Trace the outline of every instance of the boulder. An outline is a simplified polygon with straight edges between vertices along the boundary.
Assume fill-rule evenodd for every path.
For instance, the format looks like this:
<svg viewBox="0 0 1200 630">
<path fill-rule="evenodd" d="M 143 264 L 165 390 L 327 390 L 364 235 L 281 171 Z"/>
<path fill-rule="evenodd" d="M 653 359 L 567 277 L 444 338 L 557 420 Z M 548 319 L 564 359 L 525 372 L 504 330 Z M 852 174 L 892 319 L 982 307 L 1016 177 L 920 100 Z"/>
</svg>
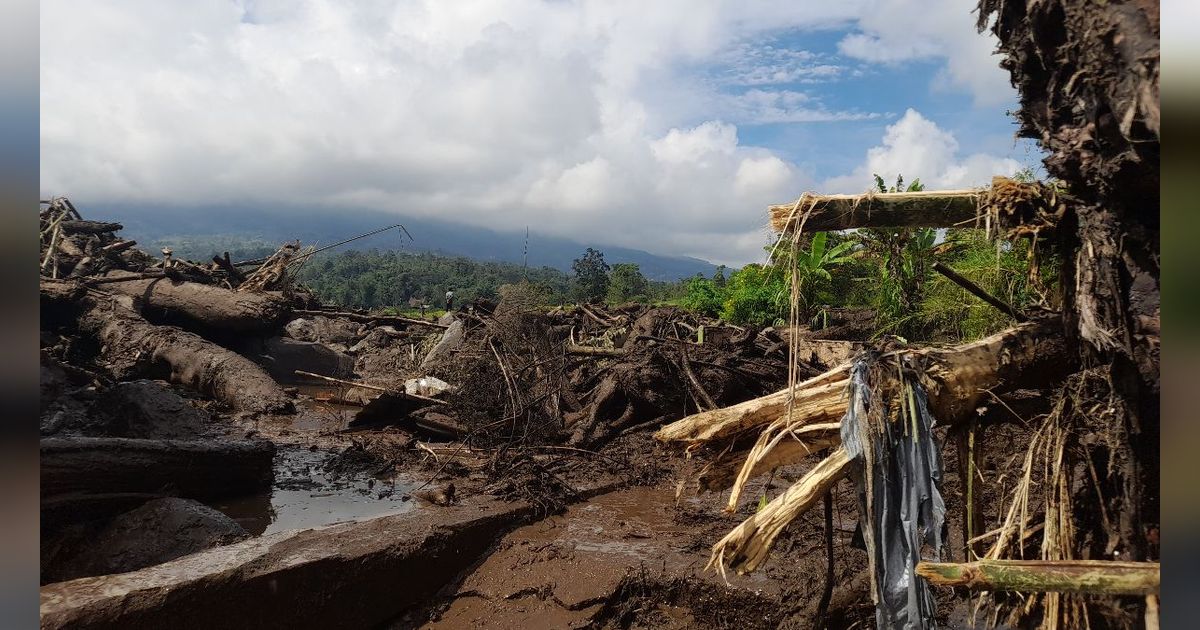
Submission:
<svg viewBox="0 0 1200 630">
<path fill-rule="evenodd" d="M 259 357 L 259 361 L 277 382 L 291 382 L 297 379 L 294 371 L 301 370 L 334 377 L 345 378 L 352 375 L 354 368 L 354 359 L 348 355 L 318 342 L 310 342 L 281 337 L 273 337 L 264 341 Z"/>
<path fill-rule="evenodd" d="M 449 357 L 451 350 L 458 348 L 463 342 L 465 334 L 463 322 L 459 320 L 454 320 L 445 331 L 441 339 L 427 354 L 419 366 L 422 371 L 430 370 Z"/>
<path fill-rule="evenodd" d="M 151 439 L 184 439 L 197 437 L 203 434 L 210 417 L 163 383 L 150 380 L 136 380 L 117 384 L 100 396 L 95 408 L 109 419 L 104 435 Z"/>
<path fill-rule="evenodd" d="M 135 509 L 117 516 L 79 547 L 79 552 L 72 557 L 60 559 L 49 577 L 56 580 L 127 572 L 164 563 L 193 553 L 243 540 L 250 536 L 239 524 L 225 514 L 194 500 L 179 498 L 163 498 L 150 501 Z"/>
</svg>

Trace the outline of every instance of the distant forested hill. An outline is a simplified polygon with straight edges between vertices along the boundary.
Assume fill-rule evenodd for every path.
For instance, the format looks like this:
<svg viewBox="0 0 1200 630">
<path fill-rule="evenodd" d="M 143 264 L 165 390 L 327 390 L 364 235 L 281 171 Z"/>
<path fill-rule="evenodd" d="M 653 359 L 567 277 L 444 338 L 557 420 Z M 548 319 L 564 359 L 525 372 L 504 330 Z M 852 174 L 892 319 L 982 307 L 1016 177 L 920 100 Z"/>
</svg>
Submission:
<svg viewBox="0 0 1200 630">
<path fill-rule="evenodd" d="M 381 234 L 344 246 L 348 249 L 437 253 L 446 256 L 464 256 L 479 261 L 522 263 L 525 255 L 525 232 L 503 232 L 427 219 L 416 219 L 377 211 L 313 209 L 276 210 L 253 207 L 179 207 L 165 208 L 131 205 L 90 204 L 84 199 L 72 199 L 86 217 L 120 222 L 125 225 L 124 236 L 138 240 L 149 251 L 168 245 L 180 256 L 202 260 L 226 250 L 237 259 L 240 253 L 251 259 L 287 240 L 299 239 L 305 244 L 325 245 L 395 223 L 403 223 L 414 239 L 401 239 L 397 230 Z M 698 258 L 657 255 L 644 251 L 607 245 L 603 242 L 581 241 L 545 236 L 533 231 L 529 237 L 527 259 L 529 268 L 549 267 L 569 273 L 572 261 L 590 246 L 604 251 L 608 264 L 635 263 L 649 280 L 674 281 L 700 273 L 709 277 L 716 266 Z"/>
<path fill-rule="evenodd" d="M 410 298 L 416 298 L 436 307 L 441 307 L 447 290 L 454 289 L 457 301 L 464 303 L 479 297 L 495 298 L 500 285 L 518 283 L 524 278 L 539 288 L 548 302 L 557 303 L 567 300 L 570 279 L 565 273 L 549 267 L 531 268 L 524 272 L 521 266 L 511 263 L 474 261 L 464 257 L 448 257 L 431 254 L 370 250 L 365 252 L 355 250 L 333 255 L 322 255 L 302 268 L 299 278 L 325 301 L 357 308 L 394 307 L 407 308 Z"/>
</svg>

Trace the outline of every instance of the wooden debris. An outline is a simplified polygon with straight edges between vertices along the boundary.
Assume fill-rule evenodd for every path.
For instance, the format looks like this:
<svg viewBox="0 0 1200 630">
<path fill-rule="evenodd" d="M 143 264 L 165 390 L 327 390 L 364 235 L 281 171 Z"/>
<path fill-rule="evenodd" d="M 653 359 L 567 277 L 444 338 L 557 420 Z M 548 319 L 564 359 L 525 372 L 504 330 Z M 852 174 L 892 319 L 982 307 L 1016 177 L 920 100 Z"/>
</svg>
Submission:
<svg viewBox="0 0 1200 630">
<path fill-rule="evenodd" d="M 88 496 L 111 493 L 140 493 L 162 496 L 170 494 L 203 500 L 209 500 L 250 493 L 271 484 L 274 445 L 266 440 L 154 440 L 108 437 L 51 437 L 40 441 L 41 474 L 40 491 L 43 499 L 71 497 L 86 503 Z"/>
<path fill-rule="evenodd" d="M 738 526 L 713 546 L 710 560 L 707 568 L 718 567 L 723 571 L 727 565 L 740 573 L 748 573 L 757 569 L 766 559 L 774 541 L 787 525 L 798 516 L 812 507 L 841 479 L 849 473 L 852 461 L 844 449 L 839 447 L 828 457 L 816 466 L 786 491 Z"/>
<path fill-rule="evenodd" d="M 120 231 L 124 227 L 119 223 L 105 222 L 82 220 L 64 220 L 59 223 L 62 230 L 67 233 L 98 234 L 108 232 L 113 232 Z"/>
<path fill-rule="evenodd" d="M 628 353 L 624 348 L 611 348 L 595 346 L 585 346 L 573 344 L 568 344 L 566 348 L 567 353 L 571 354 L 616 357 L 623 356 Z"/>
<path fill-rule="evenodd" d="M 969 563 L 946 563 L 920 562 L 915 572 L 936 586 L 960 586 L 975 590 L 1033 592 L 1053 592 L 1110 595 L 1145 595 L 1158 594 L 1160 587 L 1160 564 L 1155 562 L 1126 562 L 1095 560 L 983 560 Z"/>
<path fill-rule="evenodd" d="M 973 413 L 990 390 L 1000 385 L 1017 387 L 1028 382 L 1042 386 L 1061 379 L 1070 367 L 1061 336 L 1052 323 L 1031 321 L 979 341 L 955 347 L 901 350 L 907 364 L 924 366 L 931 411 L 941 424 L 953 424 Z M 789 397 L 793 400 L 791 426 L 839 421 L 845 412 L 847 401 L 844 390 L 849 378 L 849 364 L 844 364 L 799 384 L 792 396 L 787 389 L 729 407 L 688 416 L 661 429 L 655 436 L 659 441 L 699 443 L 728 438 L 779 420 L 787 413 Z"/>
<path fill-rule="evenodd" d="M 443 400 L 428 397 L 415 394 L 411 394 L 404 391 L 391 389 L 374 385 L 331 377 L 301 370 L 295 370 L 295 374 L 303 376 L 340 384 L 352 387 L 356 387 L 373 390 L 399 397 L 422 401 L 427 403 L 443 405 L 448 403 Z"/>
<path fill-rule="evenodd" d="M 795 437 L 786 438 L 750 469 L 748 478 L 758 476 L 779 467 L 795 464 L 807 457 L 825 448 L 835 447 L 840 444 L 839 423 L 824 423 L 801 427 L 795 431 Z M 746 450 L 720 457 L 699 474 L 700 488 L 709 491 L 721 490 L 733 486 L 746 462 Z M 731 503 L 736 503 L 736 498 L 731 498 Z"/>
<path fill-rule="evenodd" d="M 933 270 L 939 273 L 977 297 L 1003 312 L 1009 315 L 1019 322 L 1029 321 L 1027 317 L 1008 304 L 990 294 L 973 282 L 967 279 L 943 264 L 935 261 L 932 266 Z"/>
<path fill-rule="evenodd" d="M 787 389 L 727 407 L 691 415 L 664 427 L 655 434 L 655 438 L 664 442 L 683 442 L 698 443 L 731 437 L 774 421 L 787 411 L 789 393 Z M 840 421 L 845 412 L 845 387 L 848 380 L 849 366 L 841 366 L 797 385 L 794 400 L 794 418 L 804 418 L 811 423 Z"/>
</svg>

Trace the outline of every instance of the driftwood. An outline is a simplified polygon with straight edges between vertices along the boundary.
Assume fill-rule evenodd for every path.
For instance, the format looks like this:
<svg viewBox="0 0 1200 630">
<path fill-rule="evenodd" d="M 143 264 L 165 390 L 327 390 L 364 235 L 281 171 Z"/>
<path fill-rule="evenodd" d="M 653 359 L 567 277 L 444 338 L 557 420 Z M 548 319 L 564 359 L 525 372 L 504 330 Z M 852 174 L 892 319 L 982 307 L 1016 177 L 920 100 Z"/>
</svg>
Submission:
<svg viewBox="0 0 1200 630">
<path fill-rule="evenodd" d="M 920 562 L 915 572 L 936 586 L 960 586 L 976 590 L 1034 592 L 1057 592 L 1108 595 L 1150 595 L 1160 593 L 1160 564 L 1155 562 L 1126 562 L 1095 560 L 1069 560 L 1053 561 L 1031 560 L 983 560 L 969 563 L 946 563 Z"/>
<path fill-rule="evenodd" d="M 107 286 L 106 290 L 136 297 L 142 300 L 143 308 L 153 311 L 163 311 L 179 316 L 204 329 L 241 333 L 266 331 L 274 328 L 286 313 L 286 303 L 268 294 L 234 291 L 223 287 L 165 278 L 146 279 L 124 271 L 112 272 L 105 277 L 116 280 Z"/>
<path fill-rule="evenodd" d="M 64 232 L 70 233 L 97 234 L 120 231 L 123 227 L 120 223 L 80 220 L 63 220 L 58 223 Z"/>
<path fill-rule="evenodd" d="M 245 276 L 237 267 L 232 264 L 229 253 L 224 251 L 223 256 L 218 256 L 214 255 L 212 258 L 213 263 L 226 272 L 233 281 L 239 283 L 245 280 Z"/>
<path fill-rule="evenodd" d="M 118 241 L 101 247 L 101 250 L 108 253 L 118 253 L 133 247 L 138 243 L 133 240 L 125 240 L 123 241 Z"/>
<path fill-rule="evenodd" d="M 806 193 L 796 202 L 770 206 L 769 213 L 772 228 L 778 232 L 789 233 L 799 228 L 802 221 L 804 232 L 832 231 L 866 227 L 966 227 L 974 224 L 980 215 L 980 203 L 985 191 L 978 189 L 958 190 L 826 195 Z"/>
<path fill-rule="evenodd" d="M 187 385 L 241 411 L 270 412 L 287 412 L 293 409 L 292 402 L 277 383 L 260 367 L 244 357 L 193 334 L 174 327 L 152 325 L 136 313 L 110 300 L 94 300 L 87 305 L 79 319 L 80 329 L 98 338 L 104 348 L 102 355 L 107 362 L 110 371 L 119 376 L 129 376 L 148 368 L 167 369 L 172 381 Z"/>
<path fill-rule="evenodd" d="M 209 500 L 250 493 L 269 486 L 272 480 L 273 444 L 264 440 L 153 440 L 105 437 L 42 438 L 40 443 L 41 473 L 40 493 L 44 501 L 65 512 L 73 503 L 85 508 L 90 503 L 115 497 L 128 503 L 130 497 L 147 496 L 179 496 L 201 500 Z"/>
<path fill-rule="evenodd" d="M 940 424 L 953 424 L 971 415 L 991 390 L 1001 386 L 1006 389 L 1030 385 L 1042 387 L 1060 380 L 1071 368 L 1061 336 L 1050 322 L 1032 322 L 1020 325 L 979 341 L 950 348 L 932 348 L 902 351 L 909 365 L 921 366 L 929 396 L 930 410 Z M 778 420 L 788 412 L 788 400 L 792 397 L 792 421 L 798 425 L 840 421 L 845 412 L 847 403 L 845 388 L 849 378 L 849 364 L 844 364 L 796 386 L 794 397 L 784 390 L 726 408 L 691 415 L 661 429 L 655 436 L 659 441 L 696 443 L 728 438 Z"/>
<path fill-rule="evenodd" d="M 442 329 L 448 329 L 449 325 L 419 319 L 409 318 L 401 316 L 379 315 L 363 315 L 358 313 L 314 310 L 301 310 L 292 310 L 293 315 L 308 317 L 319 316 L 343 318 L 358 322 L 365 323 L 403 324 L 420 325 Z"/>
</svg>

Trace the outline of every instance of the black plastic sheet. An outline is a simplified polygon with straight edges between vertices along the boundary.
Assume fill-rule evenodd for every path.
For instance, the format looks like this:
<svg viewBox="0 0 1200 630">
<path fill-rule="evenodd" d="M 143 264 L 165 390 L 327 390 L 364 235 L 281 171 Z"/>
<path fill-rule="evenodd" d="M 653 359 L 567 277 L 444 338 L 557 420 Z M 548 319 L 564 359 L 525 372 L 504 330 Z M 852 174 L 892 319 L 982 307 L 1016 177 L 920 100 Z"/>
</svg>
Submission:
<svg viewBox="0 0 1200 630">
<path fill-rule="evenodd" d="M 855 361 L 851 374 L 850 401 L 841 428 L 842 445 L 855 462 L 862 533 L 871 562 L 873 595 L 876 605 L 877 626 L 881 629 L 935 629 L 936 608 L 932 590 L 926 581 L 915 575 L 916 564 L 923 559 L 940 560 L 945 507 L 941 494 L 942 466 L 940 451 L 932 432 L 936 420 L 929 414 L 925 391 L 916 380 L 897 375 L 900 411 L 889 418 L 885 409 L 872 409 L 872 393 L 868 377 L 873 356 Z"/>
</svg>

